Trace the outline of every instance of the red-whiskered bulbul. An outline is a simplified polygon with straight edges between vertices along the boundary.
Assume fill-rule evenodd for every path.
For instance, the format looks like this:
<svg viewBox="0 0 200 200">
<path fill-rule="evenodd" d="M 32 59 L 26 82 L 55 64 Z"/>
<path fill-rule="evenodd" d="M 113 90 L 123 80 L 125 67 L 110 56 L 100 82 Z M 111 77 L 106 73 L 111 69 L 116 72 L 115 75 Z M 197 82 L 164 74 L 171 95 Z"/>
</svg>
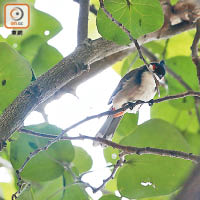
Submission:
<svg viewBox="0 0 200 200">
<path fill-rule="evenodd" d="M 164 76 L 166 72 L 165 71 L 165 65 L 164 61 L 159 62 L 161 63 L 150 63 L 150 68 L 152 72 L 150 72 L 146 66 L 146 65 L 143 66 L 133 70 L 127 73 L 121 80 L 111 96 L 109 100 L 108 104 L 112 104 L 112 105 L 111 109 L 114 110 L 118 109 L 130 102 L 135 102 L 139 100 L 147 102 L 153 99 L 156 93 L 156 83 L 153 74 L 157 80 L 161 80 Z M 107 139 L 111 139 L 120 121 L 123 116 L 124 112 L 120 112 L 112 116 L 108 116 L 105 122 L 96 135 L 96 137 L 99 137 Z M 140 109 L 141 105 L 140 103 L 140 105 L 136 105 L 131 111 L 131 112 L 135 113 Z M 93 143 L 96 144 L 98 143 Z"/>
</svg>

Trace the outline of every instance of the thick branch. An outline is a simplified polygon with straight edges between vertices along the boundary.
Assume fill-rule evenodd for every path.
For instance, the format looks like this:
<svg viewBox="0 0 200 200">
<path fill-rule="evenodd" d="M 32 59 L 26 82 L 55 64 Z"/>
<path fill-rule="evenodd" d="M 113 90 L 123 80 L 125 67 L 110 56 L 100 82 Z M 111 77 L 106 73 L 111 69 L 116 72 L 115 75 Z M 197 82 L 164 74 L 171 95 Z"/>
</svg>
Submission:
<svg viewBox="0 0 200 200">
<path fill-rule="evenodd" d="M 40 112 L 45 107 L 47 103 L 51 102 L 53 100 L 60 98 L 63 94 L 67 93 L 71 93 L 75 95 L 77 86 L 86 81 L 90 78 L 97 74 L 101 72 L 115 63 L 121 60 L 134 51 L 134 49 L 133 48 L 129 48 L 122 51 L 115 53 L 100 60 L 95 62 L 94 63 L 90 65 L 90 70 L 88 71 L 83 72 L 81 75 L 75 78 L 68 83 L 59 90 L 53 95 L 44 102 L 39 105 L 36 110 Z"/>
<path fill-rule="evenodd" d="M 198 164 L 192 172 L 188 179 L 185 183 L 182 189 L 179 193 L 174 199 L 175 200 L 199 200 L 200 198 L 200 163 L 198 163 Z"/>
<path fill-rule="evenodd" d="M 101 38 L 96 40 L 85 43 L 76 48 L 74 52 L 65 58 L 51 69 L 47 72 L 41 76 L 23 91 L 13 102 L 8 108 L 6 108 L 0 118 L 0 139 L 2 143 L 8 139 L 22 124 L 27 115 L 41 103 L 51 96 L 70 81 L 79 75 L 87 69 L 83 68 L 77 71 L 81 63 L 87 65 L 92 63 L 105 57 L 117 52 L 130 48 L 134 46 L 133 44 L 128 46 L 120 46 L 110 41 L 107 41 Z M 188 23 L 182 23 L 177 27 L 173 27 L 160 35 L 159 34 L 160 38 L 167 38 L 184 31 L 191 29 L 195 25 Z M 140 37 L 139 42 L 140 44 L 148 42 L 157 39 L 159 31 Z"/>
<path fill-rule="evenodd" d="M 82 43 L 86 38 L 87 40 L 88 34 L 88 23 L 89 7 L 89 0 L 81 0 L 79 4 L 80 4 L 79 13 L 78 24 L 77 37 L 77 41 L 78 45 Z"/>
<path fill-rule="evenodd" d="M 198 55 L 198 45 L 200 38 L 200 19 L 198 19 L 196 23 L 196 33 L 194 38 L 193 43 L 191 47 L 192 53 L 192 59 L 194 63 L 196 66 L 197 71 L 197 75 L 199 82 L 199 86 L 200 84 L 200 57 Z"/>
<path fill-rule="evenodd" d="M 94 13 L 92 14 L 97 15 L 97 10 L 94 5 L 90 5 L 89 9 L 91 13 Z M 80 3 L 80 0 L 72 0 L 75 2 Z"/>
</svg>

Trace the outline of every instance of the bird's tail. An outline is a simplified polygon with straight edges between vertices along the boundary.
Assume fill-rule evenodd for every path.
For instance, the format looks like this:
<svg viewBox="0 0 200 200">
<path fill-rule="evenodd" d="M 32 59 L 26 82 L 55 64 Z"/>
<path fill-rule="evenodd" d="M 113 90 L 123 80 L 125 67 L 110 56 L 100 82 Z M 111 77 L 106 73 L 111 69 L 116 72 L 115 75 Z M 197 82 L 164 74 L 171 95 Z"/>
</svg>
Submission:
<svg viewBox="0 0 200 200">
<path fill-rule="evenodd" d="M 118 127 L 118 125 L 122 117 L 122 116 L 117 117 L 109 116 L 108 116 L 106 120 L 98 132 L 95 137 L 100 137 L 106 139 L 111 140 L 117 127 Z M 96 146 L 100 143 L 97 142 L 93 142 L 94 146 Z"/>
</svg>

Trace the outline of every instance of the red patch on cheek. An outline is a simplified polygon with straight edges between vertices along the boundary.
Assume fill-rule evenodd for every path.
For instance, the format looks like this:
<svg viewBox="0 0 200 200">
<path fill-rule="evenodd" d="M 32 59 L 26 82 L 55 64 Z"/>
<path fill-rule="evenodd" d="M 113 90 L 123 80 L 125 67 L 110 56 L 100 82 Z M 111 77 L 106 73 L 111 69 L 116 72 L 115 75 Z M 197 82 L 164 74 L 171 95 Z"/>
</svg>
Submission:
<svg viewBox="0 0 200 200">
<path fill-rule="evenodd" d="M 156 68 L 156 65 L 153 65 L 153 72 Z"/>
</svg>

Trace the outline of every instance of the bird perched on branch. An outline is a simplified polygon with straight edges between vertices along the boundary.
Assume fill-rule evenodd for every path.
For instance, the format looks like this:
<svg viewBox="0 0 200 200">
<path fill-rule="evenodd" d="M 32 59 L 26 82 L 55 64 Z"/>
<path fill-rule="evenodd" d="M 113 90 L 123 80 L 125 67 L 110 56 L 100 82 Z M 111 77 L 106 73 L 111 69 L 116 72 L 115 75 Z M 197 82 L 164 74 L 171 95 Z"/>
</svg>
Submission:
<svg viewBox="0 0 200 200">
<path fill-rule="evenodd" d="M 135 102 L 139 100 L 147 102 L 154 98 L 154 97 L 156 93 L 156 80 L 161 80 L 164 76 L 166 72 L 165 71 L 165 65 L 164 61 L 159 62 L 161 63 L 154 62 L 156 63 L 150 63 L 149 68 L 151 69 L 148 69 L 146 65 L 143 66 L 133 70 L 127 73 L 121 80 L 111 96 L 109 100 L 108 104 L 112 104 L 112 105 L 111 109 L 114 110 L 118 109 L 130 102 Z M 124 111 L 110 116 L 108 116 L 105 122 L 96 135 L 96 137 L 99 137 L 107 139 L 111 139 L 121 119 L 124 114 Z M 140 109 L 141 105 L 141 104 L 140 105 L 136 105 L 130 112 L 135 113 Z M 94 143 L 94 145 L 96 144 L 98 143 Z"/>
</svg>

